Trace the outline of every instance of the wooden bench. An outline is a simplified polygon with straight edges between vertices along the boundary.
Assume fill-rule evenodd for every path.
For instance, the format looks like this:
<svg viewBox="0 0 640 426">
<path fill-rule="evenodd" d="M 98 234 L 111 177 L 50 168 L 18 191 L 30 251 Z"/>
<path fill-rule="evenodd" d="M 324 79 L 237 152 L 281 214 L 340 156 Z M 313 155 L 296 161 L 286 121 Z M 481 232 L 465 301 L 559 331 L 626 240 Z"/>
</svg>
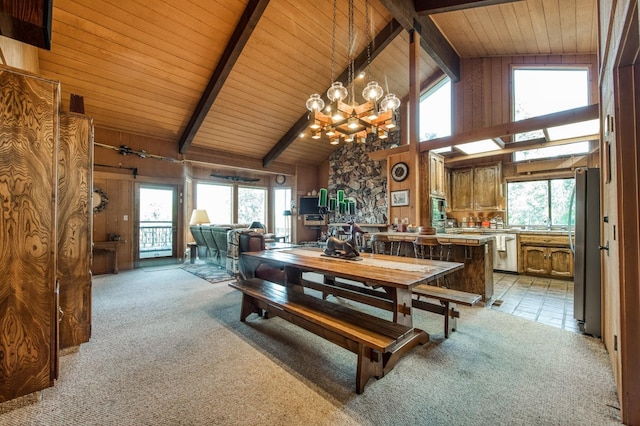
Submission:
<svg viewBox="0 0 640 426">
<path fill-rule="evenodd" d="M 461 315 L 455 308 L 455 303 L 471 306 L 481 301 L 481 295 L 425 284 L 421 284 L 413 288 L 412 292 L 419 297 L 412 300 L 412 307 L 443 315 L 444 319 L 444 330 L 445 338 L 448 338 L 450 333 L 456 329 L 457 323 L 456 319 Z M 342 281 L 338 281 L 334 277 L 324 276 L 324 282 L 320 283 L 309 280 L 303 280 L 303 286 L 322 292 L 323 300 L 331 294 L 387 310 L 393 310 L 391 296 L 376 288 L 352 284 Z M 419 300 L 421 296 L 439 300 L 440 304 Z"/>
<path fill-rule="evenodd" d="M 424 332 L 315 297 L 303 293 L 272 282 L 256 278 L 229 283 L 230 286 L 241 291 L 243 295 L 240 320 L 244 322 L 252 312 L 265 317 L 278 316 L 349 350 L 357 354 L 356 392 L 362 393 L 366 384 L 371 377 L 381 378 L 392 369 L 400 356 L 413 346 L 406 344 L 412 337 L 419 339 L 418 343 L 422 344 L 428 342 L 428 335 Z"/>
<path fill-rule="evenodd" d="M 417 295 L 418 299 L 413 299 L 412 306 L 416 308 L 444 315 L 444 328 L 445 338 L 447 338 L 451 332 L 455 331 L 460 313 L 455 308 L 455 303 L 471 306 L 476 304 L 482 299 L 481 295 L 425 284 L 421 284 L 412 289 L 413 294 Z M 420 300 L 421 296 L 439 300 L 440 305 L 435 304 Z"/>
</svg>

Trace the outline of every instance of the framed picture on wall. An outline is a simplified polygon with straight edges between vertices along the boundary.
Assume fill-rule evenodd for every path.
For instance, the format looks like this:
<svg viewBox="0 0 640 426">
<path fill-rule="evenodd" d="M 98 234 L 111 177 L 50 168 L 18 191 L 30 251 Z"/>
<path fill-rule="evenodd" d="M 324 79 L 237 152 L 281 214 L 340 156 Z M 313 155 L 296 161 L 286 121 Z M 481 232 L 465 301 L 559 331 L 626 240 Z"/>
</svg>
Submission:
<svg viewBox="0 0 640 426">
<path fill-rule="evenodd" d="M 391 194 L 391 206 L 408 206 L 409 204 L 409 190 L 402 190 L 398 191 L 391 191 L 390 196 Z"/>
</svg>

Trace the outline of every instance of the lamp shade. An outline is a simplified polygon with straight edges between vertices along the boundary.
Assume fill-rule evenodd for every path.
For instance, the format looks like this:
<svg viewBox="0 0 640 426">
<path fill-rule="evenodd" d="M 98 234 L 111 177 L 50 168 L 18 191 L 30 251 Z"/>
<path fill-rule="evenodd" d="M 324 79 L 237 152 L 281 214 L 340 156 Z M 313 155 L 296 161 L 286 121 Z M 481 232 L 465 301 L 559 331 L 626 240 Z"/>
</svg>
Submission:
<svg viewBox="0 0 640 426">
<path fill-rule="evenodd" d="M 264 225 L 258 221 L 253 221 L 255 222 L 252 222 L 249 228 L 252 229 L 265 229 Z"/>
<path fill-rule="evenodd" d="M 284 216 L 291 216 L 292 214 L 291 210 L 285 210 L 283 213 Z"/>
<path fill-rule="evenodd" d="M 206 210 L 202 209 L 194 209 L 191 216 L 190 223 L 191 225 L 195 225 L 206 224 L 210 223 L 210 219 L 209 218 Z"/>
</svg>

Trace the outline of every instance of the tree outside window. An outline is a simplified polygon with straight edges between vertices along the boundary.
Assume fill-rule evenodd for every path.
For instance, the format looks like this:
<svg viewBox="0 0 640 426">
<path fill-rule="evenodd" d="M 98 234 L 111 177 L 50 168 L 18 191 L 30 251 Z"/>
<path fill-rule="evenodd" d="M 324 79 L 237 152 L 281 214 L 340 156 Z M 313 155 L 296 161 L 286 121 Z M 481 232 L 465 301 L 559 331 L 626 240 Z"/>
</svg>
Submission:
<svg viewBox="0 0 640 426">
<path fill-rule="evenodd" d="M 512 226 L 540 227 L 547 226 L 568 226 L 569 214 L 569 202 L 575 183 L 573 178 L 512 182 L 507 183 L 508 213 L 507 223 Z"/>
<path fill-rule="evenodd" d="M 257 221 L 266 226 L 266 206 L 267 192 L 265 188 L 242 187 L 238 187 L 238 223 L 245 223 L 249 224 L 253 222 Z"/>
</svg>

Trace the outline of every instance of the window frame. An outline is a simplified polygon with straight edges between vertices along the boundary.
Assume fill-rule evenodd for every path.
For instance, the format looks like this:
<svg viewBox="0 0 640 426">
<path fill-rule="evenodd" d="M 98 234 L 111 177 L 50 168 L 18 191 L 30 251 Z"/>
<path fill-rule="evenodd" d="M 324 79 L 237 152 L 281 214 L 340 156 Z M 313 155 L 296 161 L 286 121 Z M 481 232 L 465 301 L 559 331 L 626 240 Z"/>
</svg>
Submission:
<svg viewBox="0 0 640 426">
<path fill-rule="evenodd" d="M 586 97 L 586 104 L 581 106 L 590 105 L 593 93 L 592 83 L 593 75 L 591 64 L 586 63 L 584 64 L 512 64 L 510 71 L 510 115 L 512 122 L 516 121 L 515 115 L 516 111 L 516 96 L 515 77 L 516 71 L 523 70 L 529 70 L 568 71 L 572 70 L 579 71 L 586 71 L 587 80 Z M 577 155 L 587 155 L 590 149 L 591 143 L 589 143 L 586 151 L 566 154 L 554 154 L 522 159 L 517 158 L 522 152 L 535 151 L 537 149 L 531 149 L 518 151 L 511 154 L 512 161 L 516 162 L 542 160 L 553 158 L 558 158 L 569 157 Z M 562 147 L 573 146 L 577 144 L 591 141 L 585 140 L 572 142 L 565 145 L 557 145 Z M 561 111 L 549 111 L 542 114 L 543 115 Z M 535 115 L 527 118 L 536 117 L 540 115 Z M 519 121 L 526 118 L 520 118 Z M 514 135 L 514 141 L 517 135 Z"/>
<path fill-rule="evenodd" d="M 525 228 L 530 227 L 537 228 L 566 229 L 569 224 L 567 223 L 554 223 L 553 210 L 553 206 L 552 181 L 561 180 L 572 180 L 575 187 L 575 176 L 568 174 L 559 176 L 540 177 L 533 179 L 508 179 L 506 182 L 506 216 L 505 221 L 507 226 L 512 227 L 521 227 Z M 510 217 L 511 213 L 510 202 L 510 184 L 517 183 L 525 183 L 528 182 L 546 182 L 547 188 L 547 199 L 545 204 L 546 210 L 544 217 L 550 219 L 551 224 L 549 225 L 543 222 L 541 223 L 512 223 Z"/>
<path fill-rule="evenodd" d="M 419 142 L 427 142 L 434 139 L 442 137 L 451 136 L 453 133 L 454 124 L 453 103 L 453 88 L 451 80 L 448 76 L 444 75 L 421 93 L 419 101 Z M 436 135 L 434 138 L 428 139 L 422 139 L 423 134 L 422 129 L 422 113 L 421 111 L 422 105 L 429 97 L 433 95 L 445 86 L 447 84 L 449 84 L 449 124 L 450 122 L 449 134 Z M 453 148 L 449 147 L 434 150 L 434 152 L 451 152 Z"/>
</svg>

